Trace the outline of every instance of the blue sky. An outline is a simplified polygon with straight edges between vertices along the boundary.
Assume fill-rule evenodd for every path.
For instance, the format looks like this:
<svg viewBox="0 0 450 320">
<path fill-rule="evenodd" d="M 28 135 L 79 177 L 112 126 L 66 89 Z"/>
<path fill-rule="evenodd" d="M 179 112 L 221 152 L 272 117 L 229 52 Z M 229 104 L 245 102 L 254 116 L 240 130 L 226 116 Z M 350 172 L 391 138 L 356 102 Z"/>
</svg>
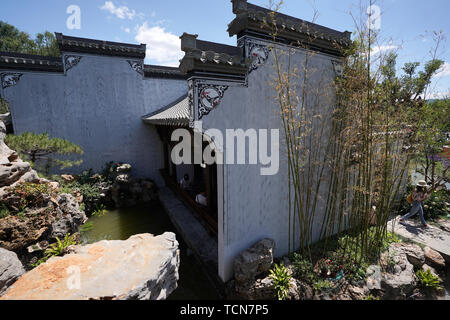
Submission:
<svg viewBox="0 0 450 320">
<path fill-rule="evenodd" d="M 199 34 L 199 39 L 235 45 L 237 39 L 229 37 L 226 31 L 227 25 L 234 17 L 229 0 L 56 0 L 17 0 L 0 2 L 0 19 L 7 22 L 32 35 L 45 30 L 76 36 L 131 43 L 147 43 L 147 56 L 146 63 L 176 66 L 182 55 L 179 49 L 179 36 L 184 32 Z M 449 38 L 450 24 L 450 0 L 379 0 L 375 2 L 381 9 L 381 40 L 379 50 L 384 51 L 393 47 L 399 52 L 399 63 L 410 61 L 425 62 L 430 56 L 429 52 L 433 45 L 431 31 L 442 31 Z M 354 23 L 350 11 L 357 17 L 360 2 L 367 7 L 367 0 L 285 0 L 281 12 L 310 21 L 314 14 L 314 6 L 319 14 L 316 23 L 342 31 L 354 31 Z M 435 92 L 440 95 L 450 92 L 450 48 L 448 39 L 439 49 L 439 57 L 447 63 L 434 82 Z M 81 11 L 81 29 L 71 30 L 67 28 L 66 23 L 69 14 L 65 12 L 70 5 L 78 5 Z M 270 0 L 250 0 L 249 2 L 262 6 L 267 6 Z"/>
</svg>

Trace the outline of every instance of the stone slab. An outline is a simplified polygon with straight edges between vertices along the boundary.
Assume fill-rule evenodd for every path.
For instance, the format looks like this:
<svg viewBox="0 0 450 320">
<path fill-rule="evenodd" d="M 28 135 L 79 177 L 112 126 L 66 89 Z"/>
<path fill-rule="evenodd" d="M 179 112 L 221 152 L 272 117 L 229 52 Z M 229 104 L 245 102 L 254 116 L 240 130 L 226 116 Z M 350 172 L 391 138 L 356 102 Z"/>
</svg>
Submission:
<svg viewBox="0 0 450 320">
<path fill-rule="evenodd" d="M 397 217 L 388 222 L 388 231 L 392 231 L 392 227 L 395 233 L 412 241 L 428 246 L 442 254 L 444 258 L 448 261 L 448 257 L 450 257 L 450 232 L 448 232 L 430 224 L 428 224 L 429 227 L 425 229 L 421 227 L 421 223 L 417 221 L 411 219 L 407 220 L 402 223 L 399 223 L 399 217 Z"/>
</svg>

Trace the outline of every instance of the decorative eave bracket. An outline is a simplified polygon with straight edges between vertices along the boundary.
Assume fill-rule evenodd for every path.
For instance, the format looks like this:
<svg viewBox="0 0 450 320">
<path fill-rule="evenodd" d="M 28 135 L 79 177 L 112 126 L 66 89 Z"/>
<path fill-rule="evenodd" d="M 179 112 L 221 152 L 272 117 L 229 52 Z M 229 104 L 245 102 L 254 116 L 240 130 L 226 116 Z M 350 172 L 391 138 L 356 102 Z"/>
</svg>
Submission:
<svg viewBox="0 0 450 320">
<path fill-rule="evenodd" d="M 64 68 L 66 75 L 68 71 L 76 66 L 81 61 L 82 57 L 83 56 L 75 55 L 64 55 L 64 59 L 63 57 L 64 63 Z"/>
<path fill-rule="evenodd" d="M 6 89 L 5 88 L 14 86 L 18 83 L 20 79 L 23 75 L 22 73 L 1 73 L 0 76 L 2 89 Z"/>
</svg>

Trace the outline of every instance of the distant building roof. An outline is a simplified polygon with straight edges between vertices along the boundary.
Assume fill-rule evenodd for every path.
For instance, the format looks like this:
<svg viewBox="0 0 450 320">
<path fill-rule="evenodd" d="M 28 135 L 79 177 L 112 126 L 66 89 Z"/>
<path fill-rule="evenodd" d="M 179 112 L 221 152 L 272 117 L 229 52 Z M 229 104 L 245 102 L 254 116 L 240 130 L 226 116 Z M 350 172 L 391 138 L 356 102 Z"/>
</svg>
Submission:
<svg viewBox="0 0 450 320">
<path fill-rule="evenodd" d="M 322 26 L 297 18 L 269 10 L 265 8 L 248 3 L 247 0 L 232 0 L 233 6 L 233 12 L 237 16 L 228 26 L 229 36 L 248 34 L 269 38 L 273 37 L 270 33 L 271 31 L 268 25 L 274 19 L 278 29 L 277 39 L 284 39 L 288 42 L 301 42 L 301 44 L 307 45 L 314 49 L 341 56 L 342 52 L 339 47 L 345 47 L 349 45 L 351 40 L 351 32 L 342 32 Z"/>
<path fill-rule="evenodd" d="M 8 52 L 0 52 L 0 69 L 28 70 L 42 71 L 59 72 L 63 72 L 64 70 L 62 61 L 61 57 L 55 57 L 34 55 L 18 53 Z"/>
<path fill-rule="evenodd" d="M 72 52 L 76 52 L 97 54 L 115 56 L 138 58 L 145 59 L 146 45 L 142 44 L 139 45 L 114 42 L 67 36 L 60 33 L 55 33 L 58 44 L 61 52 L 67 51 Z"/>
<path fill-rule="evenodd" d="M 187 94 L 186 94 L 167 106 L 155 112 L 145 116 L 141 118 L 145 123 L 157 125 L 176 126 L 189 126 L 189 100 Z"/>
</svg>

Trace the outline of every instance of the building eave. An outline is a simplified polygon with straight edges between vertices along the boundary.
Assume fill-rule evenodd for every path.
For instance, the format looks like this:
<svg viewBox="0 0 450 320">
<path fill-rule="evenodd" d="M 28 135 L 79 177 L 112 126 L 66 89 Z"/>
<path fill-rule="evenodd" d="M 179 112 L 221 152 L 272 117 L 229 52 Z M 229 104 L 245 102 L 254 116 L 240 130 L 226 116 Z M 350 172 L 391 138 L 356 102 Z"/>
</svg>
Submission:
<svg viewBox="0 0 450 320">
<path fill-rule="evenodd" d="M 63 63 L 61 57 L 53 57 L 34 55 L 18 53 L 8 52 L 0 52 L 0 69 L 16 70 L 31 71 L 54 72 L 58 72 L 59 73 L 64 71 Z"/>
<path fill-rule="evenodd" d="M 189 95 L 185 94 L 170 104 L 150 114 L 146 115 L 142 117 L 142 121 L 147 124 L 156 125 L 168 126 L 187 127 L 189 126 L 189 101 L 188 96 Z"/>
<path fill-rule="evenodd" d="M 247 34 L 254 34 L 259 35 L 263 38 L 292 45 L 297 45 L 307 47 L 319 51 L 339 56 L 344 55 L 344 51 L 351 44 L 350 31 L 342 32 L 325 27 L 293 17 L 272 11 L 249 3 L 245 0 L 232 0 L 233 4 L 233 11 L 237 17 L 228 25 L 228 32 L 230 36 L 238 35 L 238 37 Z M 277 33 L 274 38 L 272 27 L 275 22 L 277 29 Z"/>
</svg>

